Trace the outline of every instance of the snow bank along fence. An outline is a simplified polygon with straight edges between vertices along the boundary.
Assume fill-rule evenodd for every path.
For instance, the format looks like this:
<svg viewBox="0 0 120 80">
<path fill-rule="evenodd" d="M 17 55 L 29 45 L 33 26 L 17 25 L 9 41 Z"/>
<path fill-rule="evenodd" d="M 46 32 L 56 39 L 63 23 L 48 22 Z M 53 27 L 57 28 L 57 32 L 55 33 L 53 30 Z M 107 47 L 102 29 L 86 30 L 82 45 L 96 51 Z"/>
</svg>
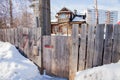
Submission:
<svg viewBox="0 0 120 80">
<path fill-rule="evenodd" d="M 81 32 L 80 36 L 78 31 L 79 29 L 77 24 L 74 24 L 72 28 L 72 35 L 70 36 L 42 36 L 41 38 L 41 29 L 39 28 L 22 28 L 0 29 L 0 40 L 3 41 L 11 42 L 13 44 L 17 46 L 22 50 L 23 50 L 26 55 L 32 60 L 40 67 L 44 70 L 45 69 L 47 73 L 47 74 L 54 75 L 62 77 L 70 78 L 68 79 L 73 80 L 76 73 L 78 71 L 90 68 L 97 66 L 114 62 L 117 62 L 120 58 L 120 25 L 114 25 L 110 24 L 106 25 L 102 24 L 99 25 L 95 28 L 94 26 L 90 25 L 83 24 L 81 27 Z M 41 44 L 42 42 L 42 46 Z"/>
<path fill-rule="evenodd" d="M 9 29 L 3 28 L 5 29 L 0 29 L 0 40 L 5 42 L 9 42 L 16 46 L 17 47 L 22 51 L 24 52 L 25 56 L 29 57 L 30 59 L 34 61 L 37 65 L 41 67 L 41 50 L 40 52 L 41 48 L 40 46 L 41 44 L 41 38 L 40 34 L 41 32 L 40 28 L 7 28 Z"/>
</svg>

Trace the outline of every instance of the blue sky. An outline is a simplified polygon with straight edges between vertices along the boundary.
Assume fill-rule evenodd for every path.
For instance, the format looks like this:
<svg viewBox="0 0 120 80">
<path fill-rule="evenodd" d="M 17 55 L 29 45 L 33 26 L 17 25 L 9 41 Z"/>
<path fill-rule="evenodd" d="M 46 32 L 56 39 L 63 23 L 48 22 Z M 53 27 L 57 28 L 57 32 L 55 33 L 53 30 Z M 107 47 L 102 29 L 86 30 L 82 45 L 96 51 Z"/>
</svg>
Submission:
<svg viewBox="0 0 120 80">
<path fill-rule="evenodd" d="M 79 12 L 87 8 L 94 8 L 94 0 L 51 0 L 51 8 L 52 20 L 54 17 L 56 12 L 58 12 L 61 8 L 66 7 L 72 10 L 77 9 Z M 98 8 L 100 9 L 111 10 L 115 10 L 119 11 L 119 15 L 120 13 L 120 0 L 98 0 Z M 120 21 L 120 14 L 118 18 Z"/>
</svg>

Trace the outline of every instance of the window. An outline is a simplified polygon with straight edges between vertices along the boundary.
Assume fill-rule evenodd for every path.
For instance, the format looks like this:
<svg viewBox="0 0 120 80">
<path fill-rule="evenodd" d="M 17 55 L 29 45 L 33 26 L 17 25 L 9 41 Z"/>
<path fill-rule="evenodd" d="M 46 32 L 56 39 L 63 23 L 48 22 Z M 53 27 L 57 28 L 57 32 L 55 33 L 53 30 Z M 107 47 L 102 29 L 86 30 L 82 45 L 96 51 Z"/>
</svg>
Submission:
<svg viewBox="0 0 120 80">
<path fill-rule="evenodd" d="M 36 17 L 36 26 L 39 27 L 39 19 L 40 18 Z"/>
<path fill-rule="evenodd" d="M 62 19 L 66 18 L 66 14 L 61 14 L 60 17 Z"/>
</svg>

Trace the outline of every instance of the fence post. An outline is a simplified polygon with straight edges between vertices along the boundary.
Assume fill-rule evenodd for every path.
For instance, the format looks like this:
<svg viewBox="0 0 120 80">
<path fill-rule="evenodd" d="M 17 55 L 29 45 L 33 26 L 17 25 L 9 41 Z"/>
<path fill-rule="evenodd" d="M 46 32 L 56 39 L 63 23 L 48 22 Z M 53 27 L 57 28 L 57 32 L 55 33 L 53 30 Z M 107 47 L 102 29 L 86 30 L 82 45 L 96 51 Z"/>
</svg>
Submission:
<svg viewBox="0 0 120 80">
<path fill-rule="evenodd" d="M 78 61 L 77 63 L 78 59 L 78 29 L 79 25 L 77 24 L 73 24 L 72 27 L 72 52 L 70 54 L 70 60 L 69 64 L 70 62 L 69 75 L 69 80 L 74 80 L 76 72 L 77 72 L 77 67 Z"/>
</svg>

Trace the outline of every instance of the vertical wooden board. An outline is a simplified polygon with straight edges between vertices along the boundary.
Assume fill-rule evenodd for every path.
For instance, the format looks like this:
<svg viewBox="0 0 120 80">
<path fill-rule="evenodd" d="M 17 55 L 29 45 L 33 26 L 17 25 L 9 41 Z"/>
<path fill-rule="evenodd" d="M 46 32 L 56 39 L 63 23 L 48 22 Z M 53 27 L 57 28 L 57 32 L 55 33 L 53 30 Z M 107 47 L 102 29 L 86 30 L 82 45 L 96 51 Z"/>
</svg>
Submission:
<svg viewBox="0 0 120 80">
<path fill-rule="evenodd" d="M 40 46 L 38 46 L 38 42 L 39 40 L 37 35 L 38 35 L 37 33 L 39 29 L 35 27 L 33 32 L 34 34 L 34 39 L 33 52 L 34 59 L 36 64 L 39 65 L 42 63 L 39 61 L 41 59 L 40 57 L 42 56 L 39 56 L 39 51 L 40 53 L 39 49 Z M 39 34 L 40 37 L 40 32 Z M 41 55 L 42 54 L 40 54 L 40 55 Z M 39 58 L 40 58 L 40 59 L 39 59 Z"/>
<path fill-rule="evenodd" d="M 6 40 L 4 40 L 6 43 L 7 39 L 7 34 L 6 29 L 4 29 L 5 33 L 4 39 Z"/>
<path fill-rule="evenodd" d="M 7 43 L 8 40 L 7 29 L 5 29 L 6 31 L 6 37 L 5 38 Z"/>
<path fill-rule="evenodd" d="M 3 41 L 3 36 L 2 32 L 3 32 L 1 28 L 0 31 L 0 41 Z"/>
<path fill-rule="evenodd" d="M 33 33 L 33 29 L 31 28 L 29 28 L 29 42 L 28 47 L 29 45 L 28 49 L 29 47 L 29 54 L 28 56 L 31 60 L 33 57 L 32 51 L 34 43 Z"/>
<path fill-rule="evenodd" d="M 11 40 L 12 32 L 11 34 L 11 29 L 12 28 L 8 29 L 9 38 L 9 42 L 12 43 L 12 38 Z"/>
<path fill-rule="evenodd" d="M 62 37 L 61 38 L 59 36 L 56 36 L 56 43 L 55 44 L 56 44 L 56 53 L 55 53 L 55 61 L 56 63 L 55 64 L 56 64 L 56 75 L 58 76 L 59 75 L 61 74 L 61 71 L 63 71 L 61 70 L 61 66 L 60 65 L 62 65 L 60 58 L 62 59 L 61 55 L 62 55 L 62 51 L 61 50 L 62 50 L 62 46 L 63 44 L 61 43 Z M 61 70 L 61 71 L 60 71 Z"/>
<path fill-rule="evenodd" d="M 0 29 L 0 41 L 2 41 L 2 29 Z"/>
<path fill-rule="evenodd" d="M 7 33 L 7 42 L 10 42 L 10 30 L 8 29 L 6 29 Z"/>
<path fill-rule="evenodd" d="M 51 37 L 49 36 L 44 36 L 43 39 L 43 66 L 47 73 L 47 74 L 51 74 L 51 62 L 52 64 L 51 57 L 52 59 L 51 52 L 51 46 L 50 48 L 51 44 Z"/>
<path fill-rule="evenodd" d="M 104 29 L 105 25 L 104 24 L 100 24 L 96 27 L 96 31 L 95 42 L 95 49 L 94 54 L 93 67 L 102 65 L 102 59 L 103 53 L 103 49 L 104 35 Z"/>
<path fill-rule="evenodd" d="M 18 43 L 18 47 L 20 48 L 20 28 L 17 28 L 17 37 L 18 35 L 17 39 Z"/>
<path fill-rule="evenodd" d="M 106 27 L 105 39 L 104 48 L 104 53 L 103 60 L 103 64 L 110 64 L 111 63 L 112 49 L 112 41 L 113 29 L 113 25 L 111 24 L 107 24 Z"/>
<path fill-rule="evenodd" d="M 11 44 L 15 45 L 14 44 L 14 29 L 12 27 L 10 30 L 10 38 L 11 42 L 10 40 Z"/>
<path fill-rule="evenodd" d="M 37 35 L 36 33 L 37 39 L 37 43 L 38 49 L 39 51 L 37 52 L 39 52 L 37 61 L 40 68 L 41 66 L 41 48 L 42 50 L 41 46 L 42 48 L 41 41 L 41 36 L 42 38 L 41 33 L 41 28 L 39 28 L 41 27 L 37 28 Z"/>
<path fill-rule="evenodd" d="M 2 34 L 2 29 L 0 29 L 0 41 L 2 41 L 2 36 L 1 38 Z"/>
<path fill-rule="evenodd" d="M 70 64 L 69 73 L 69 78 L 70 80 L 74 80 L 75 75 L 77 71 L 77 67 L 78 61 L 77 63 L 78 59 L 78 32 L 79 34 L 78 30 L 78 26 L 80 25 L 76 24 L 73 24 L 72 29 L 72 53 L 70 55 L 70 59 L 69 66 Z"/>
<path fill-rule="evenodd" d="M 5 29 L 2 30 L 3 38 L 2 36 L 4 43 L 5 41 Z"/>
<path fill-rule="evenodd" d="M 15 28 L 14 32 L 15 36 L 14 39 L 15 43 L 14 41 L 15 45 L 16 46 L 18 47 L 18 35 L 17 28 Z"/>
<path fill-rule="evenodd" d="M 55 59 L 56 63 L 54 64 L 58 65 L 56 67 L 56 72 L 57 76 L 64 77 L 68 77 L 68 71 L 69 67 L 68 69 L 69 63 L 68 65 L 69 61 L 69 55 L 68 50 L 67 37 L 65 36 L 56 36 L 56 48 Z"/>
<path fill-rule="evenodd" d="M 24 28 L 23 29 L 23 36 L 22 34 L 23 38 L 22 37 L 23 41 L 22 39 L 23 43 L 22 41 L 23 45 L 22 45 L 24 53 L 27 55 L 26 49 L 27 41 L 28 40 L 27 37 L 27 31 L 26 30 L 28 29 Z"/>
<path fill-rule="evenodd" d="M 79 52 L 80 50 L 79 55 L 79 71 L 84 70 L 85 69 L 86 55 L 87 50 L 86 49 L 86 43 L 87 29 L 87 25 L 85 24 L 83 24 L 81 30 L 81 39 L 80 48 Z"/>
<path fill-rule="evenodd" d="M 19 36 L 18 40 L 19 38 L 19 48 L 23 51 L 24 51 L 23 46 L 23 28 L 19 28 L 18 30 Z"/>
<path fill-rule="evenodd" d="M 88 40 L 87 49 L 87 53 L 86 66 L 86 70 L 88 68 L 92 68 L 93 61 L 94 51 L 94 42 L 95 32 L 94 34 L 95 30 L 94 29 L 95 27 L 91 25 L 89 25 L 88 30 Z"/>
<path fill-rule="evenodd" d="M 112 58 L 112 62 L 117 62 L 120 58 L 120 25 L 115 25 L 114 28 L 114 33 L 113 38 L 114 42 L 113 47 Z"/>
<path fill-rule="evenodd" d="M 53 75 L 56 74 L 56 65 L 57 67 L 56 63 L 56 59 L 55 61 L 56 55 L 55 57 L 56 53 L 56 36 L 52 36 L 51 39 L 51 44 L 53 47 L 52 52 L 51 56 L 52 54 L 52 64 L 51 62 L 52 65 L 51 70 L 53 71 L 51 71 Z"/>
<path fill-rule="evenodd" d="M 68 65 L 69 61 L 70 53 L 70 49 L 69 44 L 70 46 L 69 42 L 70 44 L 69 40 L 70 42 L 70 37 L 65 36 L 64 39 L 65 37 L 64 42 L 64 46 L 63 44 L 64 50 L 62 51 L 64 51 L 62 55 L 63 57 L 62 63 L 63 67 L 62 71 L 63 69 L 63 73 L 62 74 L 64 75 L 62 76 L 68 78 L 69 76 L 69 63 Z"/>
<path fill-rule="evenodd" d="M 25 31 L 25 41 L 24 50 L 27 56 L 29 55 L 29 44 L 28 46 L 29 42 L 29 35 L 28 28 L 26 28 Z"/>
</svg>

